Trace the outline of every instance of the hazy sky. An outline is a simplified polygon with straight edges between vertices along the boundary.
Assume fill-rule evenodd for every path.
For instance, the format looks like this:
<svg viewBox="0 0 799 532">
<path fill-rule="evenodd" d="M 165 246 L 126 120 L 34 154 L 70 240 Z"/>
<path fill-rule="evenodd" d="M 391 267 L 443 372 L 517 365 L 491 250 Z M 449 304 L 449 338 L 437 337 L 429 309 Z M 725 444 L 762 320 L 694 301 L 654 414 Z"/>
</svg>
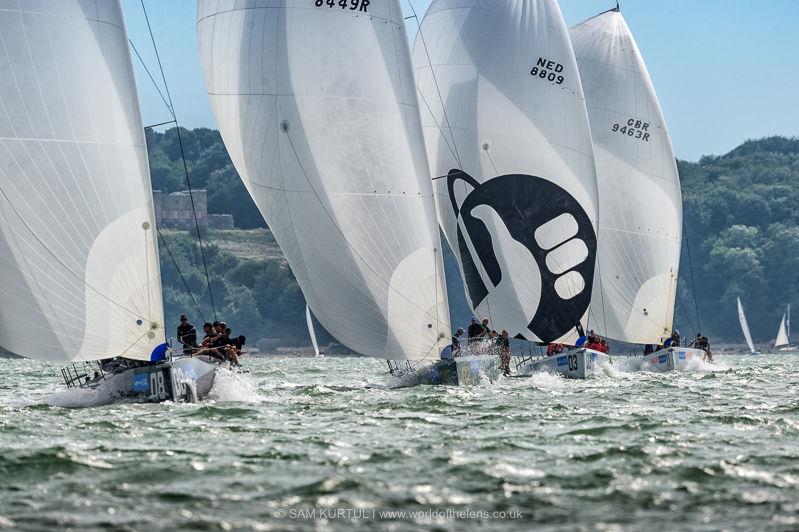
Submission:
<svg viewBox="0 0 799 532">
<path fill-rule="evenodd" d="M 723 154 L 747 139 L 776 134 L 798 136 L 799 130 L 799 0 L 621 0 L 622 12 L 635 36 L 646 61 L 668 123 L 678 158 L 694 160 L 704 154 Z M 145 0 L 174 103 L 181 125 L 216 127 L 204 88 L 196 41 L 196 2 L 192 0 Z M 130 37 L 153 73 L 158 72 L 139 0 L 123 0 Z M 140 65 L 135 63 L 145 124 L 155 124 L 170 119 L 159 97 Z M 560 4 L 568 26 L 573 25 L 613 6 L 610 0 L 561 0 Z M 408 16 L 410 1 L 421 18 L 429 4 L 429 0 L 400 0 Z M 411 39 L 418 29 L 415 20 L 407 20 Z"/>
</svg>

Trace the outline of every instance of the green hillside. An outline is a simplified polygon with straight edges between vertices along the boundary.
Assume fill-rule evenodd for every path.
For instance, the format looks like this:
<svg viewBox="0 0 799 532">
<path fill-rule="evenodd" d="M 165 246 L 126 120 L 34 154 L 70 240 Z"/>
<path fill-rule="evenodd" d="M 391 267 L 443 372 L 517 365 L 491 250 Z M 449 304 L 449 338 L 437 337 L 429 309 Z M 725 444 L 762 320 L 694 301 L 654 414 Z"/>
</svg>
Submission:
<svg viewBox="0 0 799 532">
<path fill-rule="evenodd" d="M 698 163 L 678 161 L 683 189 L 685 222 L 693 269 L 689 267 L 687 248 L 684 244 L 677 311 L 677 326 L 686 335 L 697 331 L 691 276 L 692 270 L 702 331 L 719 341 L 741 342 L 735 298 L 742 297 L 755 340 L 765 342 L 773 338 L 786 303 L 799 303 L 799 150 L 799 139 L 773 137 L 746 142 L 724 156 L 703 157 Z M 308 344 L 304 318 L 304 300 L 289 268 L 260 214 L 238 178 L 217 131 L 202 128 L 181 131 L 192 187 L 208 189 L 209 213 L 233 214 L 237 226 L 248 231 L 212 231 L 206 236 L 206 254 L 217 315 L 252 340 L 277 337 L 283 345 Z M 168 193 L 187 188 L 175 129 L 162 133 L 146 131 L 154 187 Z M 195 234 L 165 232 L 165 239 L 206 319 L 213 315 Z M 198 323 L 201 319 L 163 244 L 161 254 L 168 327 L 173 328 L 180 313 L 188 313 Z M 453 326 L 465 324 L 470 316 L 454 258 L 448 251 L 445 262 Z M 323 342 L 331 339 L 322 332 Z"/>
</svg>

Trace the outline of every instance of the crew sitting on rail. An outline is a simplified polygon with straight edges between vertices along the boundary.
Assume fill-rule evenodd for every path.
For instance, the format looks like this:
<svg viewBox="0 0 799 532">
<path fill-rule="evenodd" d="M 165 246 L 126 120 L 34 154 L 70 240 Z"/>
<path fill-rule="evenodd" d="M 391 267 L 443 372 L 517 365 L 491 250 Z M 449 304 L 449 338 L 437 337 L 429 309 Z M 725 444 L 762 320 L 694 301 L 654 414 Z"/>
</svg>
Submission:
<svg viewBox="0 0 799 532">
<path fill-rule="evenodd" d="M 468 328 L 467 332 L 469 344 L 479 341 L 485 333 L 484 329 L 478 322 L 477 318 L 473 316 L 471 319 L 471 323 Z"/>
<path fill-rule="evenodd" d="M 186 315 L 180 315 L 180 323 L 177 329 L 177 340 L 183 347 L 183 352 L 184 356 L 189 356 L 196 351 L 199 346 L 197 344 L 197 334 L 196 329 L 189 321 Z"/>
<path fill-rule="evenodd" d="M 701 335 L 699 332 L 694 340 L 689 346 L 694 346 L 695 348 L 704 350 L 705 352 L 703 359 L 713 363 L 713 358 L 712 353 L 710 347 L 709 339 L 706 337 Z"/>
</svg>

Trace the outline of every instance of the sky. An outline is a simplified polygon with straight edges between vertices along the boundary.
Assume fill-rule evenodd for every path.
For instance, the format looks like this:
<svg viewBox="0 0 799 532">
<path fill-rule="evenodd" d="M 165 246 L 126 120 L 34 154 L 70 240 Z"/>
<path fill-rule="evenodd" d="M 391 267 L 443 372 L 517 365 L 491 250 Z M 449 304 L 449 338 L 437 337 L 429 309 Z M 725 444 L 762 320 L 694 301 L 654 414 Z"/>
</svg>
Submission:
<svg viewBox="0 0 799 532">
<path fill-rule="evenodd" d="M 748 139 L 772 135 L 799 136 L 799 0 L 621 0 L 621 8 L 647 64 L 670 130 L 676 154 L 681 159 L 694 161 L 705 155 L 722 155 Z M 204 86 L 196 39 L 196 2 L 192 0 L 144 0 L 179 122 L 184 127 L 216 127 Z M 150 71 L 160 80 L 155 56 L 143 14 L 141 0 L 122 0 L 130 37 Z M 152 83 L 134 55 L 144 125 L 160 123 L 171 119 Z M 613 6 L 613 0 L 559 0 L 567 25 L 571 26 Z M 409 1 L 421 18 L 431 0 L 400 0 L 408 16 L 412 14 Z M 406 22 L 410 40 L 416 35 L 417 23 L 412 19 Z"/>
</svg>

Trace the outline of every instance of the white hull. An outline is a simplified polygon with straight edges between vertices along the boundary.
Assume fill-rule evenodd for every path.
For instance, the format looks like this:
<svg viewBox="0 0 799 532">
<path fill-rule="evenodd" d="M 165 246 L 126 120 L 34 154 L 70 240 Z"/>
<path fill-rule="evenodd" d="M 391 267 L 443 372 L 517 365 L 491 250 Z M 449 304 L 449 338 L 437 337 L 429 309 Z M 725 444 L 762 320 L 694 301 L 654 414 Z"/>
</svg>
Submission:
<svg viewBox="0 0 799 532">
<path fill-rule="evenodd" d="M 695 360 L 702 360 L 705 355 L 703 350 L 691 348 L 675 347 L 677 348 L 667 348 L 648 355 L 636 357 L 642 360 L 644 364 L 643 368 L 648 371 L 661 372 L 667 372 L 677 370 L 684 370 Z"/>
<path fill-rule="evenodd" d="M 213 385 L 216 370 L 220 365 L 205 357 L 176 357 L 171 361 L 128 369 L 120 372 L 106 374 L 101 380 L 83 386 L 100 391 L 112 398 L 145 402 L 160 402 L 164 401 L 189 402 L 200 400 L 207 396 Z"/>
<path fill-rule="evenodd" d="M 577 349 L 560 354 L 534 360 L 518 369 L 518 375 L 530 375 L 542 371 L 561 374 L 568 378 L 583 379 L 600 372 L 601 365 L 611 363 L 610 355 L 587 349 Z"/>
</svg>

